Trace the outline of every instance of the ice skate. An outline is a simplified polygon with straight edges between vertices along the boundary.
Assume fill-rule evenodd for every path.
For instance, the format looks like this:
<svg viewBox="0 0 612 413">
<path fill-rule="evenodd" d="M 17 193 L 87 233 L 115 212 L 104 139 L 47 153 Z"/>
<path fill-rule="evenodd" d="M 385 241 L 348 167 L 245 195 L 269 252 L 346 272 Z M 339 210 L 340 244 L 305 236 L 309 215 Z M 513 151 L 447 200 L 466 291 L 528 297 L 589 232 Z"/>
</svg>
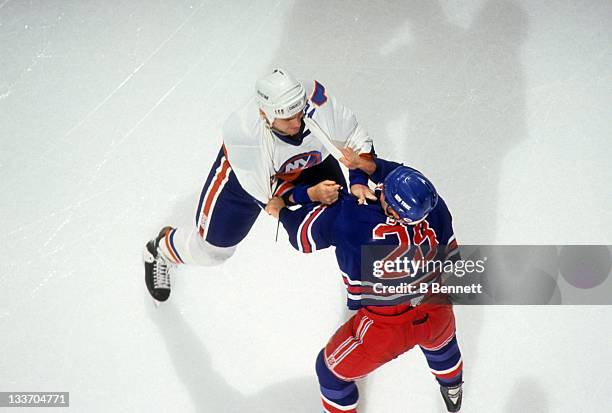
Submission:
<svg viewBox="0 0 612 413">
<path fill-rule="evenodd" d="M 462 387 L 463 381 L 457 385 L 448 387 L 444 386 L 440 386 L 440 391 L 446 405 L 448 412 L 459 412 L 461 407 L 462 397 Z"/>
<path fill-rule="evenodd" d="M 171 270 L 174 265 L 165 258 L 159 247 L 160 240 L 164 237 L 166 233 L 172 227 L 164 227 L 156 238 L 149 241 L 146 245 L 144 251 L 145 277 L 146 286 L 156 305 L 158 305 L 168 299 L 171 291 L 170 274 Z"/>
</svg>

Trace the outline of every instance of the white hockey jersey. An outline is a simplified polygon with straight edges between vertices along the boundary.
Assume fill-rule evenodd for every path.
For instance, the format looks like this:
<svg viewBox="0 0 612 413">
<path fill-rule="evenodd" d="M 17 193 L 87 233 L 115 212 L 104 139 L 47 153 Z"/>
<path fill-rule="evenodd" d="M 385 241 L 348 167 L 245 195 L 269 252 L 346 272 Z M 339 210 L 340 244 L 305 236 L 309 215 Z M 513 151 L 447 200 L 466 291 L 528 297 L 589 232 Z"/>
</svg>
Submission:
<svg viewBox="0 0 612 413">
<path fill-rule="evenodd" d="M 228 160 L 241 185 L 249 194 L 265 205 L 273 195 L 279 179 L 285 180 L 297 172 L 320 163 L 331 154 L 321 142 L 306 127 L 303 132 L 303 142 L 299 145 L 291 144 L 282 140 L 271 131 L 260 116 L 257 101 L 253 97 L 245 106 L 230 115 L 223 125 L 222 134 Z M 313 119 L 338 147 L 349 147 L 361 153 L 370 153 L 372 149 L 372 141 L 365 130 L 359 125 L 353 112 L 337 102 L 318 81 L 314 81 L 305 85 L 309 97 L 304 112 L 304 116 Z"/>
</svg>

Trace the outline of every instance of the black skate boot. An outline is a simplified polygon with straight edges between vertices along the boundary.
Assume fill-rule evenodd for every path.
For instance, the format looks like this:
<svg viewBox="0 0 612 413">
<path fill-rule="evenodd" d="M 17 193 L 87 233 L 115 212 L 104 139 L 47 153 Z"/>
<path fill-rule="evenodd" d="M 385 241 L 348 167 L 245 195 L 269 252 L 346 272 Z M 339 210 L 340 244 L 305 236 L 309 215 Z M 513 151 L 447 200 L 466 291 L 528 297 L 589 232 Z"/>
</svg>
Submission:
<svg viewBox="0 0 612 413">
<path fill-rule="evenodd" d="M 448 412 L 459 412 L 461 407 L 462 397 L 462 387 L 463 381 L 457 385 L 448 387 L 444 386 L 440 386 L 440 391 L 446 405 Z"/>
<path fill-rule="evenodd" d="M 169 297 L 171 289 L 170 278 L 170 270 L 174 264 L 167 260 L 159 249 L 159 242 L 172 227 L 164 227 L 156 238 L 149 241 L 146 245 L 144 251 L 145 276 L 145 280 L 148 290 L 156 304 L 166 301 Z"/>
</svg>

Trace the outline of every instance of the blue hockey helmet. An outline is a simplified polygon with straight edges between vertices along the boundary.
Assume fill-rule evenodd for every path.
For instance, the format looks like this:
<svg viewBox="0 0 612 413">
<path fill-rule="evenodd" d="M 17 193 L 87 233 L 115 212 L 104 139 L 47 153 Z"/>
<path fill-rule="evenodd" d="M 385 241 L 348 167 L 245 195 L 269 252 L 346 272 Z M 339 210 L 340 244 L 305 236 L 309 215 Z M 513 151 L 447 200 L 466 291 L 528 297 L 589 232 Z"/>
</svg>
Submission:
<svg viewBox="0 0 612 413">
<path fill-rule="evenodd" d="M 438 201 L 438 195 L 436 190 L 432 183 L 420 172 L 412 168 L 404 166 L 400 166 L 395 169 L 385 178 L 384 182 L 383 191 L 385 199 L 390 208 L 394 210 L 404 222 L 410 224 L 416 223 L 424 219 L 434 208 Z"/>
</svg>

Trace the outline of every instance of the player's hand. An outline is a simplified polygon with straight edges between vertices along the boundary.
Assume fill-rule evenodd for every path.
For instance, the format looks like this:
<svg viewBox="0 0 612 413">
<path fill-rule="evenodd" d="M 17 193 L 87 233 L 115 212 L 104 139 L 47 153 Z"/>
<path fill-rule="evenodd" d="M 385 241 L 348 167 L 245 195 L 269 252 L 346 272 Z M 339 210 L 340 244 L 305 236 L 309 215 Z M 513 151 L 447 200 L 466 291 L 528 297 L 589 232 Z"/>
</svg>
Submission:
<svg viewBox="0 0 612 413">
<path fill-rule="evenodd" d="M 367 199 L 371 200 L 376 201 L 377 199 L 372 190 L 368 186 L 361 184 L 355 184 L 351 186 L 351 193 L 358 199 L 358 203 L 361 205 L 365 204 Z"/>
<path fill-rule="evenodd" d="M 350 170 L 359 169 L 365 172 L 366 174 L 371 175 L 376 171 L 376 165 L 374 161 L 368 156 L 362 156 L 356 151 L 351 148 L 343 147 L 344 148 L 339 148 L 343 155 L 339 160 L 343 164 Z"/>
<path fill-rule="evenodd" d="M 279 197 L 273 197 L 268 203 L 265 208 L 265 210 L 268 214 L 273 216 L 274 218 L 278 219 L 280 214 L 280 210 L 281 210 L 285 207 L 285 203 L 283 199 Z"/>
<path fill-rule="evenodd" d="M 328 205 L 332 204 L 337 201 L 339 196 L 339 192 L 342 187 L 334 181 L 329 180 L 325 180 L 314 186 L 308 188 L 307 192 L 310 199 L 315 202 L 319 202 L 322 204 Z"/>
<path fill-rule="evenodd" d="M 360 158 L 359 153 L 351 148 L 345 147 L 341 147 L 343 148 L 339 148 L 343 155 L 339 160 L 343 164 L 349 169 L 359 169 L 362 162 L 362 158 Z"/>
</svg>

